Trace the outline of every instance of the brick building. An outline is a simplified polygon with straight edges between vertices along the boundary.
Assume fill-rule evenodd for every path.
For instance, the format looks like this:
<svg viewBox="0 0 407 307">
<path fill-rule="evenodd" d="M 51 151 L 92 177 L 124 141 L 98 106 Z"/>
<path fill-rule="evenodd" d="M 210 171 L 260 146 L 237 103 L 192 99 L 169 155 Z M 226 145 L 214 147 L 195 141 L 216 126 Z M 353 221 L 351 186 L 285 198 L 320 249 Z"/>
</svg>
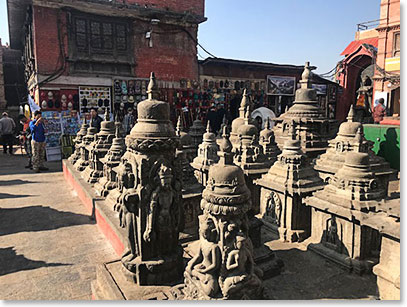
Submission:
<svg viewBox="0 0 407 307">
<path fill-rule="evenodd" d="M 3 47 L 4 49 L 0 38 L 0 112 L 4 112 L 2 111 L 6 109 L 7 102 L 5 96 L 4 70 L 3 65 Z"/>
<path fill-rule="evenodd" d="M 382 0 L 380 6 L 380 19 L 361 23 L 357 25 L 357 31 L 355 34 L 355 40 L 350 43 L 341 54 L 345 57 L 339 63 L 337 67 L 336 79 L 342 88 L 337 107 L 337 119 L 341 121 L 345 119 L 351 104 L 353 104 L 357 112 L 361 112 L 360 116 L 362 121 L 367 122 L 372 120 L 370 115 L 366 108 L 372 110 L 379 98 L 384 98 L 388 114 L 392 117 L 385 119 L 384 123 L 399 124 L 400 106 L 400 0 Z"/>
<path fill-rule="evenodd" d="M 378 48 L 376 62 L 377 64 L 374 77 L 374 93 L 385 93 L 387 100 L 387 107 L 390 117 L 385 119 L 382 123 L 395 124 L 400 124 L 400 0 L 382 0 L 380 7 L 380 23 L 376 29 L 378 33 Z"/>
<path fill-rule="evenodd" d="M 51 0 L 7 0 L 9 21 L 10 43 L 12 48 L 21 50 L 24 55 L 25 75 L 29 91 L 33 91 L 36 102 L 41 105 L 45 101 L 49 110 L 56 110 L 65 107 L 60 101 L 72 102 L 73 107 L 87 111 L 82 104 L 84 98 L 88 99 L 87 107 L 100 106 L 99 99 L 103 100 L 103 107 L 124 102 L 141 100 L 145 98 L 146 79 L 151 71 L 155 71 L 162 87 L 173 88 L 179 87 L 180 79 L 198 80 L 197 51 L 197 37 L 198 25 L 205 20 L 204 13 L 204 0 L 113 0 L 71 0 L 67 1 Z"/>
</svg>

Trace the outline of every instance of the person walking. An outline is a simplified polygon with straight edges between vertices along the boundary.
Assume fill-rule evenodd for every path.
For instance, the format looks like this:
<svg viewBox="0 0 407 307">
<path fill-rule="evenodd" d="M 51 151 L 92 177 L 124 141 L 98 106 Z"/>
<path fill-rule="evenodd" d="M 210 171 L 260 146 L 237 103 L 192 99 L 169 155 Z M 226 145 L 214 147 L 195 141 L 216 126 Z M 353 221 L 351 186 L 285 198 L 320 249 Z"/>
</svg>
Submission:
<svg viewBox="0 0 407 307">
<path fill-rule="evenodd" d="M 133 115 L 133 111 L 132 108 L 128 108 L 128 112 L 125 116 L 123 122 L 123 129 L 127 136 L 129 134 L 135 123 L 135 119 Z"/>
<path fill-rule="evenodd" d="M 37 173 L 43 170 L 48 170 L 48 168 L 43 166 L 45 155 L 45 145 L 46 147 L 44 128 L 42 115 L 41 111 L 34 111 L 34 120 L 31 121 L 29 125 L 31 131 L 32 137 L 31 146 L 32 144 L 32 159 L 33 171 Z"/>
<path fill-rule="evenodd" d="M 24 167 L 32 169 L 32 159 L 31 140 L 32 140 L 31 131 L 29 125 L 31 121 L 30 120 L 30 119 L 23 115 L 21 115 L 20 118 L 20 123 L 22 124 L 23 128 L 23 129 L 20 135 L 20 141 L 24 148 L 28 156 L 28 165 Z"/>
<path fill-rule="evenodd" d="M 91 122 L 92 127 L 95 127 L 97 130 L 97 132 L 100 132 L 101 126 L 101 122 L 104 120 L 98 115 L 97 108 L 93 107 L 92 109 L 91 107 L 91 113 L 90 111 L 92 121 Z"/>
<path fill-rule="evenodd" d="M 13 119 L 9 117 L 7 112 L 3 112 L 2 114 L 2 118 L 0 120 L 0 135 L 2 139 L 3 145 L 3 150 L 5 155 L 7 152 L 7 145 L 9 149 L 9 154 L 13 154 L 13 136 L 14 130 L 16 126 L 14 121 Z"/>
<path fill-rule="evenodd" d="M 375 124 L 379 124 L 383 119 L 386 114 L 386 110 L 384 104 L 384 100 L 385 99 L 382 98 L 378 99 L 378 104 L 374 107 L 373 116 L 374 122 Z"/>
</svg>

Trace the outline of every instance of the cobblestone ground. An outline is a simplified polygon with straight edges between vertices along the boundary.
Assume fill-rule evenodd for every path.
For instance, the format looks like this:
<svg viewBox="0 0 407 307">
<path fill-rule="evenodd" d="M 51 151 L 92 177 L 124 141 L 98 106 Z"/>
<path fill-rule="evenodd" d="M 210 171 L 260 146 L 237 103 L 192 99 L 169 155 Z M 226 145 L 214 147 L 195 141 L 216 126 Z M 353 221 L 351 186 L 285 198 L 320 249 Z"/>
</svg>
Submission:
<svg viewBox="0 0 407 307">
<path fill-rule="evenodd" d="M 60 162 L 48 162 L 49 171 L 38 174 L 24 168 L 26 164 L 26 158 L 19 155 L 11 156 L 0 153 L 0 300 L 91 300 L 90 282 L 96 277 L 95 265 L 115 258 L 115 252 L 94 223 L 85 212 L 85 209 L 64 180 Z"/>
</svg>

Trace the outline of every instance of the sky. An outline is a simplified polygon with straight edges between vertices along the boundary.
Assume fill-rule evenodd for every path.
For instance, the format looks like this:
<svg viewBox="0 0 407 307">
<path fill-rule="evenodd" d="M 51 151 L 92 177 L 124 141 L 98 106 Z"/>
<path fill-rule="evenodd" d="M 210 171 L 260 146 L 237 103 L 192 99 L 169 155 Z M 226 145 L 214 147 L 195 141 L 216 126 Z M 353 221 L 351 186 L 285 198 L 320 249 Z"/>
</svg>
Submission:
<svg viewBox="0 0 407 307">
<path fill-rule="evenodd" d="M 331 70 L 341 58 L 340 54 L 354 38 L 357 23 L 379 19 L 380 0 L 216 0 L 205 0 L 205 16 L 209 19 L 199 26 L 198 40 L 201 45 L 211 53 L 217 57 L 282 64 L 291 64 L 302 65 L 307 61 L 317 68 L 316 72 L 322 74 Z M 0 35 L 3 44 L 9 42 L 6 6 L 6 0 L 0 0 Z M 204 58 L 210 56 L 199 48 L 199 54 Z"/>
</svg>

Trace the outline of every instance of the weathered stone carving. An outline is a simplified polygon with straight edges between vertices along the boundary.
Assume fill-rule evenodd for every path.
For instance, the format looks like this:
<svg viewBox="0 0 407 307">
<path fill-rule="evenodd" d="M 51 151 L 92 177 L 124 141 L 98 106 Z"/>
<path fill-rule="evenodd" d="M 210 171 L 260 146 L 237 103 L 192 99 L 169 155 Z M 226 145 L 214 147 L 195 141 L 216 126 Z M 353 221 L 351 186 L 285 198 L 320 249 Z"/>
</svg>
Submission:
<svg viewBox="0 0 407 307">
<path fill-rule="evenodd" d="M 329 146 L 326 152 L 314 159 L 314 169 L 318 171 L 319 175 L 325 182 L 329 182 L 332 178 L 344 164 L 346 153 L 350 151 L 369 153 L 369 162 L 371 170 L 377 177 L 381 184 L 385 189 L 387 194 L 389 181 L 390 177 L 395 175 L 396 170 L 391 169 L 388 162 L 384 160 L 384 158 L 378 156 L 372 151 L 373 143 L 365 139 L 363 131 L 363 125 L 356 120 L 353 106 L 351 106 L 348 114 L 347 121 L 341 124 L 336 138 L 329 141 Z"/>
<path fill-rule="evenodd" d="M 68 158 L 68 161 L 73 165 L 75 164 L 80 157 L 81 155 L 81 148 L 83 144 L 83 137 L 86 135 L 89 124 L 86 123 L 86 119 L 84 116 L 83 123 L 75 138 L 75 150 L 73 154 Z"/>
<path fill-rule="evenodd" d="M 106 197 L 109 192 L 117 187 L 117 177 L 116 168 L 119 164 L 122 156 L 126 150 L 124 139 L 120 136 L 120 127 L 121 123 L 116 120 L 118 120 L 116 117 L 115 128 L 116 126 L 115 137 L 113 140 L 112 144 L 107 153 L 100 161 L 103 165 L 103 177 L 99 178 L 98 182 L 95 184 L 94 188 L 96 191 L 97 195 L 101 196 Z"/>
<path fill-rule="evenodd" d="M 266 174 L 256 181 L 257 185 L 261 186 L 260 207 L 260 213 L 266 225 L 273 230 L 278 231 L 281 240 L 291 242 L 302 241 L 310 235 L 311 229 L 311 214 L 310 209 L 303 204 L 303 199 L 318 190 L 323 188 L 324 183 L 318 176 L 317 172 L 313 170 L 305 156 L 301 151 L 300 142 L 296 133 L 294 122 L 291 122 L 289 131 L 290 139 L 286 140 L 283 151 L 277 158 L 277 160 L 271 167 Z"/>
<path fill-rule="evenodd" d="M 241 126 L 245 124 L 245 117 L 246 115 L 249 119 L 249 124 L 254 124 L 254 120 L 250 117 L 252 109 L 250 98 L 248 94 L 247 93 L 247 89 L 245 88 L 243 92 L 243 94 L 239 110 L 239 117 L 234 119 L 231 124 L 230 142 L 232 143 L 233 148 L 232 152 L 234 152 L 238 149 L 239 145 L 239 139 L 238 130 Z"/>
<path fill-rule="evenodd" d="M 203 136 L 203 141 L 198 147 L 198 154 L 190 165 L 195 169 L 194 173 L 198 181 L 201 185 L 206 186 L 207 182 L 209 168 L 212 164 L 216 163 L 219 159 L 217 152 L 219 148 L 216 142 L 216 136 L 211 130 L 210 126 L 210 122 L 208 120 L 206 132 Z"/>
<path fill-rule="evenodd" d="M 193 145 L 194 145 L 196 149 L 200 143 L 201 144 L 203 140 L 203 135 L 205 132 L 205 127 L 202 121 L 199 117 L 199 114 L 198 114 L 196 119 L 194 120 L 192 125 L 189 130 L 189 134 L 191 137 L 193 141 Z"/>
<path fill-rule="evenodd" d="M 273 129 L 275 135 L 275 139 L 279 148 L 283 149 L 284 143 L 288 137 L 288 128 L 291 121 L 294 121 L 297 128 L 299 138 L 301 142 L 301 148 L 308 158 L 314 158 L 325 151 L 327 147 L 327 141 L 333 137 L 337 127 L 336 120 L 331 120 L 325 117 L 320 108 L 317 101 L 317 95 L 315 90 L 311 86 L 312 70 L 316 68 L 311 66 L 306 61 L 302 76 L 302 80 L 300 80 L 301 88 L 296 91 L 295 100 L 293 106 L 288 111 L 277 118 L 273 119 L 275 122 Z"/>
<path fill-rule="evenodd" d="M 349 269 L 361 273 L 371 270 L 372 266 L 378 261 L 378 251 L 380 247 L 380 238 L 378 232 L 372 228 L 361 225 L 361 221 L 368 215 L 380 211 L 380 203 L 387 197 L 384 189 L 370 168 L 369 154 L 351 151 L 346 153 L 344 164 L 326 186 L 322 190 L 315 192 L 313 196 L 305 199 L 305 203 L 312 208 L 312 223 L 311 242 L 315 242 L 308 247 Z"/>
<path fill-rule="evenodd" d="M 197 179 L 194 175 L 194 170 L 190 163 L 192 157 L 195 157 L 196 149 L 190 136 L 190 135 L 183 130 L 183 126 L 181 120 L 179 116 L 176 129 L 176 135 L 180 138 L 179 146 L 176 151 L 176 160 L 182 172 L 182 193 L 184 209 L 185 223 L 184 231 L 181 235 L 181 240 L 194 239 L 198 239 L 198 216 L 202 213 L 199 206 L 201 199 L 202 185 L 198 183 Z"/>
<path fill-rule="evenodd" d="M 276 161 L 277 157 L 281 152 L 276 143 L 275 140 L 274 132 L 270 129 L 270 122 L 269 118 L 267 118 L 264 129 L 260 131 L 259 139 L 259 143 L 263 148 L 263 152 L 266 157 L 266 158 L 270 160 L 272 164 Z"/>
<path fill-rule="evenodd" d="M 107 153 L 112 144 L 113 139 L 115 135 L 115 127 L 114 122 L 109 120 L 109 112 L 106 107 L 105 120 L 101 122 L 101 128 L 100 132 L 96 134 L 94 141 L 85 147 L 89 153 L 89 163 L 82 174 L 85 181 L 92 184 L 96 183 L 103 174 L 103 163 L 101 160 Z"/>
<path fill-rule="evenodd" d="M 125 228 L 127 233 L 126 247 L 122 259 L 125 275 L 139 285 L 161 285 L 175 282 L 181 278 L 183 265 L 182 249 L 179 243 L 179 233 L 183 228 L 183 213 L 181 189 L 181 170 L 177 168 L 175 161 L 175 153 L 179 140 L 169 119 L 169 105 L 165 102 L 157 100 L 158 95 L 155 77 L 152 72 L 148 89 L 148 99 L 138 104 L 138 121 L 126 138 L 127 149 L 117 170 L 119 196 L 115 205 L 119 215 L 121 226 Z"/>
<path fill-rule="evenodd" d="M 232 157 L 231 153 L 232 145 L 225 137 L 220 146 L 220 162 L 210 167 L 208 183 L 203 193 L 201 204 L 204 213 L 200 217 L 200 233 L 199 250 L 192 260 L 188 264 L 184 274 L 185 278 L 185 299 L 261 299 L 263 289 L 261 280 L 262 272 L 256 266 L 253 259 L 253 247 L 248 234 L 248 221 L 246 213 L 251 207 L 250 191 L 246 186 L 243 172 L 240 168 L 232 164 Z"/>
<path fill-rule="evenodd" d="M 88 145 L 90 145 L 95 139 L 97 133 L 97 129 L 96 127 L 92 127 L 92 123 L 93 119 L 91 119 L 86 135 L 84 135 L 82 139 L 82 143 L 80 147 L 80 157 L 73 166 L 79 171 L 83 171 L 89 164 L 89 154 Z"/>
</svg>

